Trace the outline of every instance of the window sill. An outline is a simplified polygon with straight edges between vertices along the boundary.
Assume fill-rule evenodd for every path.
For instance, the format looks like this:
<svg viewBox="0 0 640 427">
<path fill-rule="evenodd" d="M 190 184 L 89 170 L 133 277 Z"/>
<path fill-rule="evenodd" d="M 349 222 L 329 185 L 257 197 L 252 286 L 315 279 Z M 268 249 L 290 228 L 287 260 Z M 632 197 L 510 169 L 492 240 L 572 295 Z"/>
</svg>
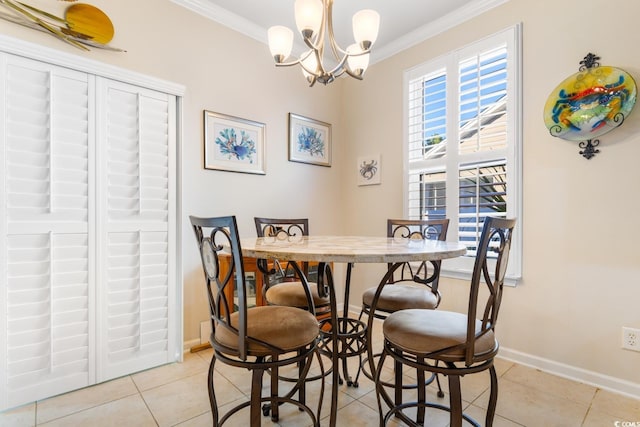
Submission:
<svg viewBox="0 0 640 427">
<path fill-rule="evenodd" d="M 472 271 L 464 270 L 450 270 L 442 269 L 440 273 L 441 277 L 445 277 L 450 278 L 462 280 L 471 281 Z M 521 281 L 521 277 L 507 276 L 504 281 L 504 286 L 515 287 Z"/>
</svg>

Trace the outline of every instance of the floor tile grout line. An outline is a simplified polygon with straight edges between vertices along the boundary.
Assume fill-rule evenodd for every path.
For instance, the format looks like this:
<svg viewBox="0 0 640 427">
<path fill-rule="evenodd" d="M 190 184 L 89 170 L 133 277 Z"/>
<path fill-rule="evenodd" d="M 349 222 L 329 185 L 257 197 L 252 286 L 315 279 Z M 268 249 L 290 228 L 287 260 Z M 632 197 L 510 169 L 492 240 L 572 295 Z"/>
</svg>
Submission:
<svg viewBox="0 0 640 427">
<path fill-rule="evenodd" d="M 160 425 L 158 419 L 149 405 L 138 385 L 135 381 L 133 377 L 133 375 L 129 376 L 135 387 L 138 392 L 139 397 L 141 398 L 145 406 L 151 415 L 157 427 Z"/>
<path fill-rule="evenodd" d="M 588 405 L 587 411 L 586 411 L 582 421 L 581 426 L 583 426 L 586 422 L 589 416 L 589 415 L 592 411 L 594 401 L 600 389 L 601 388 L 595 387 L 595 389 L 593 395 L 592 395 Z"/>
<path fill-rule="evenodd" d="M 54 399 L 68 394 L 81 392 L 81 391 L 95 387 L 120 379 L 129 377 L 137 390 L 138 389 L 131 375 L 126 375 L 121 377 L 115 378 L 102 383 L 92 384 L 80 389 L 68 391 L 68 392 L 53 396 L 33 402 L 35 406 L 34 413 L 34 426 L 42 425 L 48 423 L 90 410 L 111 403 L 121 400 L 128 397 L 134 396 L 136 393 L 125 394 L 117 398 L 113 398 L 109 400 L 78 410 L 47 420 L 42 423 L 38 423 L 38 408 L 41 403 L 51 399 Z"/>
<path fill-rule="evenodd" d="M 140 392 L 136 392 L 138 393 L 133 393 L 124 395 L 104 402 L 65 414 L 45 421 L 41 423 L 37 423 L 37 405 L 40 401 L 35 402 L 36 404 L 36 409 L 34 412 L 35 417 L 34 424 L 35 427 L 43 425 L 66 418 L 107 405 L 138 395 L 142 399 L 150 413 L 153 416 L 153 412 L 151 410 L 146 404 L 146 402 Z M 153 417 L 156 425 L 159 425 L 155 419 L 155 417 Z M 73 391 L 77 392 L 78 390 Z"/>
</svg>

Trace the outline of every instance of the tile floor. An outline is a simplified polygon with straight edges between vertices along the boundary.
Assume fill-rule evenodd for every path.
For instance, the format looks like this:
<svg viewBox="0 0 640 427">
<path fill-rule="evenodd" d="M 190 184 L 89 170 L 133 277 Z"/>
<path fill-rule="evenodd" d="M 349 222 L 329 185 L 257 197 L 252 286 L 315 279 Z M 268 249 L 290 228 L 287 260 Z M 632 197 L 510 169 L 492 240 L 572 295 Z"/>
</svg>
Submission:
<svg viewBox="0 0 640 427">
<path fill-rule="evenodd" d="M 92 426 L 181 426 L 185 427 L 210 426 L 212 422 L 207 393 L 206 378 L 211 349 L 199 352 L 186 354 L 183 363 L 174 363 L 20 407 L 0 414 L 0 426 Z M 640 426 L 640 401 L 555 376 L 527 367 L 499 359 L 496 362 L 500 388 L 495 427 L 512 426 L 608 427 L 625 426 L 616 422 L 628 422 L 627 426 Z M 378 426 L 377 405 L 372 381 L 361 375 L 358 388 L 341 385 L 339 396 L 338 426 Z M 240 399 L 246 399 L 250 385 L 250 376 L 247 371 L 227 367 L 218 363 L 215 378 L 219 402 L 223 411 Z M 462 383 L 465 412 L 478 420 L 483 426 L 488 393 L 488 374 L 480 373 L 463 378 Z M 263 417 L 263 425 L 298 426 L 310 425 L 305 415 L 289 405 L 282 407 L 279 424 L 272 423 L 268 417 Z M 428 411 L 427 416 L 428 425 L 448 426 L 448 414 L 441 411 Z M 326 386 L 322 410 L 322 426 L 329 426 L 330 379 Z M 242 411 L 229 421 L 228 426 L 247 426 L 248 410 Z M 319 391 L 319 381 L 309 384 L 307 395 L 309 402 L 317 402 Z M 438 400 L 435 395 L 432 384 L 429 389 L 430 400 Z M 349 360 L 352 367 L 357 366 L 357 358 Z M 386 376 L 390 376 L 393 372 L 387 368 Z M 389 425 L 400 425 L 395 419 Z M 407 391 L 407 401 L 413 391 Z"/>
</svg>

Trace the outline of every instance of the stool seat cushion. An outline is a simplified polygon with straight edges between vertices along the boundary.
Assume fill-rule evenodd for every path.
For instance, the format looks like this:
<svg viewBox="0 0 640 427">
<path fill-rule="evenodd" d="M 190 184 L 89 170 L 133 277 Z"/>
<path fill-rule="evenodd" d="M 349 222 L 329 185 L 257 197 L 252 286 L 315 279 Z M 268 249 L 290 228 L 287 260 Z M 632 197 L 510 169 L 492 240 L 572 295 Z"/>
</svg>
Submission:
<svg viewBox="0 0 640 427">
<path fill-rule="evenodd" d="M 467 316 L 461 313 L 439 310 L 423 310 L 412 309 L 395 312 L 391 314 L 383 321 L 383 332 L 385 339 L 389 340 L 393 345 L 400 348 L 404 351 L 414 354 L 427 354 L 443 350 L 452 347 L 450 351 L 428 357 L 433 359 L 452 362 L 464 360 L 464 345 L 467 340 Z M 492 330 L 476 340 L 474 353 L 477 361 L 493 357 L 499 347 Z M 480 330 L 481 322 L 476 319 L 476 331 Z"/>
<path fill-rule="evenodd" d="M 394 284 L 389 284 L 384 286 L 379 298 L 376 308 L 379 310 L 392 313 L 393 312 L 406 309 L 435 309 L 438 304 L 438 297 L 427 286 L 398 283 Z M 373 287 L 366 290 L 363 294 L 362 300 L 365 306 L 371 306 L 377 287 Z"/>
<path fill-rule="evenodd" d="M 301 282 L 299 281 L 294 281 L 290 282 L 283 282 L 269 287 L 265 294 L 265 298 L 269 304 L 281 306 L 286 306 L 302 308 L 307 308 L 308 304 L 307 298 Z M 317 283 L 309 283 L 311 294 L 315 307 L 329 305 L 329 297 L 321 298 L 318 293 Z"/>
<path fill-rule="evenodd" d="M 262 306 L 250 308 L 247 312 L 247 333 L 249 338 L 268 344 L 277 348 L 279 352 L 257 342 L 250 341 L 248 354 L 254 356 L 262 356 L 272 354 L 279 354 L 299 349 L 312 343 L 319 335 L 319 327 L 317 319 L 309 312 L 298 308 L 282 306 Z M 212 337 L 212 341 L 234 351 L 238 348 L 238 336 L 236 332 L 226 327 L 219 325 Z M 230 323 L 234 328 L 238 328 L 239 318 L 239 313 L 235 312 L 230 315 Z"/>
</svg>

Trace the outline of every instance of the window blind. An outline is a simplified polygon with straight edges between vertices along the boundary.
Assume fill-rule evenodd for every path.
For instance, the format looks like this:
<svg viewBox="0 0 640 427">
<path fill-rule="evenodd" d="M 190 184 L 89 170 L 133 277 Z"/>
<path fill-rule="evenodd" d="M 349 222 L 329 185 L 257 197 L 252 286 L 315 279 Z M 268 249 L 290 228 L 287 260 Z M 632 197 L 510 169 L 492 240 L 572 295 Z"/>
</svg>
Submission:
<svg viewBox="0 0 640 427">
<path fill-rule="evenodd" d="M 468 247 L 467 260 L 448 260 L 446 264 L 456 270 L 470 272 L 477 244 L 484 220 L 488 216 L 519 217 L 521 203 L 520 116 L 519 27 L 514 27 L 428 62 L 405 72 L 405 88 L 406 160 L 407 165 L 405 211 L 407 217 L 416 219 L 447 218 L 451 221 L 447 238 L 464 242 Z M 511 277 L 518 277 L 520 273 L 520 258 L 510 263 Z M 521 242 L 514 238 L 515 258 L 521 253 Z"/>
</svg>

